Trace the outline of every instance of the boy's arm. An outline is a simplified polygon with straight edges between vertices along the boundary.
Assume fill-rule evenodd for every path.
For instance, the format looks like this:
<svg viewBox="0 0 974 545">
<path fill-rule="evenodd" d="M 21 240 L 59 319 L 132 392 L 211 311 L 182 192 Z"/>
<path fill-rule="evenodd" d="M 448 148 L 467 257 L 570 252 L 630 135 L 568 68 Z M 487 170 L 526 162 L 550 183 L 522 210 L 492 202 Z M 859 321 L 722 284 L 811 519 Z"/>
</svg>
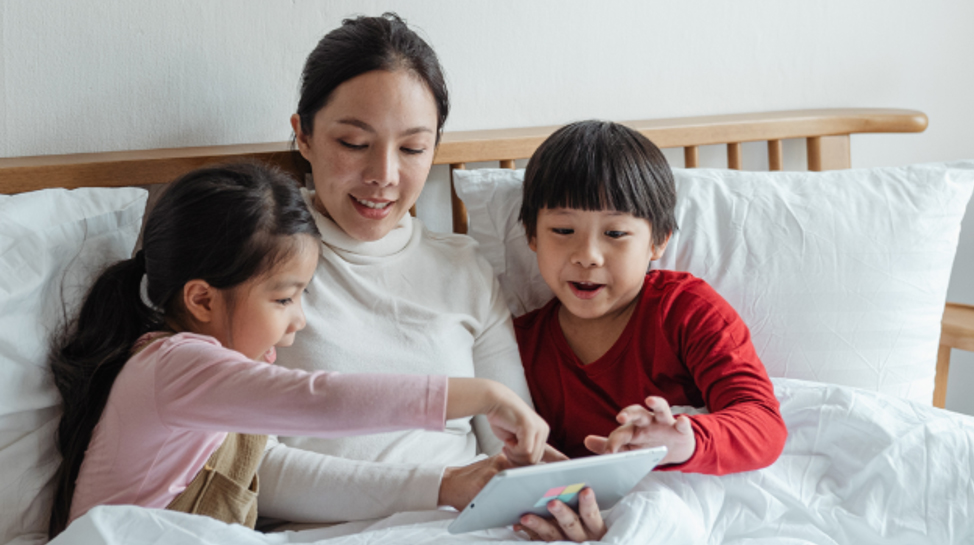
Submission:
<svg viewBox="0 0 974 545">
<path fill-rule="evenodd" d="M 751 342 L 749 330 L 733 308 L 705 282 L 700 281 L 675 294 L 664 308 L 664 328 L 674 349 L 686 365 L 700 391 L 711 414 L 690 416 L 696 443 L 695 452 L 685 463 L 662 468 L 719 475 L 763 468 L 774 462 L 783 448 L 787 433 L 770 380 Z"/>
</svg>

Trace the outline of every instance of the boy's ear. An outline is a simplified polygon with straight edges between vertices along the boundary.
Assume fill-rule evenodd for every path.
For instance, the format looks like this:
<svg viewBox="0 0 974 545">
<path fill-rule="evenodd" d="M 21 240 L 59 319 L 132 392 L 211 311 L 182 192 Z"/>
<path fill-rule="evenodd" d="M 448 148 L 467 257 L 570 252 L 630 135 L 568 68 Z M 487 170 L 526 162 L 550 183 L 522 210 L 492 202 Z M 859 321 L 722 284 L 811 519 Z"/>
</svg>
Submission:
<svg viewBox="0 0 974 545">
<path fill-rule="evenodd" d="M 652 248 L 651 261 L 660 259 L 665 251 L 669 241 L 672 235 L 672 232 L 670 232 L 662 243 L 658 245 L 656 244 L 652 244 Z"/>
<path fill-rule="evenodd" d="M 213 320 L 215 299 L 217 295 L 217 290 L 211 286 L 206 281 L 199 279 L 194 279 L 185 284 L 183 290 L 183 303 L 185 308 L 196 321 L 203 323 L 208 323 Z"/>
<path fill-rule="evenodd" d="M 300 117 L 296 112 L 290 117 L 290 122 L 295 135 L 295 139 L 299 151 L 304 158 L 310 161 L 309 156 L 308 158 L 310 148 L 309 137 L 310 136 L 302 132 Z"/>
<path fill-rule="evenodd" d="M 527 236 L 529 249 L 530 248 L 533 252 L 537 253 L 537 246 L 536 242 L 537 238 L 536 236 Z"/>
</svg>

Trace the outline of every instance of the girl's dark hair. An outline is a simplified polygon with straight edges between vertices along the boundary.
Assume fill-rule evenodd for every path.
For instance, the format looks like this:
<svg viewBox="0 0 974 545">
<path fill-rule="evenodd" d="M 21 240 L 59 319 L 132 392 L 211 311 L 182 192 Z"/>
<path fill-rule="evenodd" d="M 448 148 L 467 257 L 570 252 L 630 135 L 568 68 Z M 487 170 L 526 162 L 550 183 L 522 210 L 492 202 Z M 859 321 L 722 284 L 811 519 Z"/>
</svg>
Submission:
<svg viewBox="0 0 974 545">
<path fill-rule="evenodd" d="M 182 322 L 185 311 L 182 302 L 182 287 L 190 280 L 201 279 L 218 289 L 232 289 L 248 280 L 266 274 L 308 244 L 294 235 L 319 236 L 314 220 L 303 200 L 297 182 L 277 169 L 250 163 L 198 169 L 171 183 L 150 214 L 143 232 L 143 248 L 133 258 L 115 263 L 99 276 L 86 296 L 75 323 L 67 325 L 54 345 L 50 359 L 55 383 L 60 392 L 62 413 L 55 441 L 62 460 L 55 476 L 56 491 L 48 533 L 52 538 L 67 527 L 76 480 L 94 428 L 100 418 L 117 375 L 130 356 L 133 345 L 142 334 Z M 143 275 L 146 279 L 147 305 L 142 296 Z"/>
<path fill-rule="evenodd" d="M 360 17 L 344 20 L 341 27 L 334 29 L 323 37 L 308 57 L 302 73 L 301 94 L 297 110 L 302 131 L 307 134 L 313 134 L 315 114 L 325 106 L 335 89 L 344 82 L 362 74 L 376 70 L 393 71 L 400 69 L 409 71 L 426 84 L 434 98 L 438 114 L 436 143 L 438 143 L 449 112 L 448 92 L 440 64 L 434 50 L 421 38 L 395 13 L 386 13 L 379 17 Z"/>
<path fill-rule="evenodd" d="M 573 123 L 559 129 L 543 142 L 530 159 L 525 171 L 522 202 L 519 218 L 530 238 L 536 235 L 538 211 L 543 208 L 570 208 L 595 211 L 612 210 L 631 214 L 648 220 L 652 227 L 653 244 L 661 245 L 677 227 L 675 215 L 676 192 L 673 174 L 662 152 L 645 136 L 621 124 L 596 120 Z"/>
</svg>

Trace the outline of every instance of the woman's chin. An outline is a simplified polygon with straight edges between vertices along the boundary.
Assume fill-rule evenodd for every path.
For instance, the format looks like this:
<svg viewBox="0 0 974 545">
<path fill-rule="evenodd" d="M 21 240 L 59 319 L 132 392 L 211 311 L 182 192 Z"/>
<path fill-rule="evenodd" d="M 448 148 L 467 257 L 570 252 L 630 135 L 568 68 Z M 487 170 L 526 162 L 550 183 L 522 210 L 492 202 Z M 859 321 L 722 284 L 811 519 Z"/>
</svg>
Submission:
<svg viewBox="0 0 974 545">
<path fill-rule="evenodd" d="M 380 219 L 369 219 L 359 215 L 342 224 L 338 224 L 348 235 L 356 240 L 363 242 L 377 241 L 383 238 L 396 227 L 400 218 L 393 217 L 390 215 Z"/>
</svg>

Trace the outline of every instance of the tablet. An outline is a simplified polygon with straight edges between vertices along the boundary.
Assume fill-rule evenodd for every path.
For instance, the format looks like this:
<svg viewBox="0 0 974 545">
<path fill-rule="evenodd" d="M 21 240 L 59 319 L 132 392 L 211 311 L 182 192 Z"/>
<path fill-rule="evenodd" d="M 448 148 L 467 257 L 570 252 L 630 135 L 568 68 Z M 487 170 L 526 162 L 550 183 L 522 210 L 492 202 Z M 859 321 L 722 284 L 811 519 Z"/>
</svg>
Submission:
<svg viewBox="0 0 974 545">
<path fill-rule="evenodd" d="M 502 471 L 495 475 L 447 529 L 452 534 L 512 525 L 519 522 L 521 516 L 530 512 L 550 519 L 547 503 L 554 499 L 559 499 L 576 510 L 578 492 L 587 487 L 594 490 L 600 509 L 605 509 L 614 505 L 659 463 L 666 454 L 666 447 L 658 447 L 517 468 Z"/>
</svg>

